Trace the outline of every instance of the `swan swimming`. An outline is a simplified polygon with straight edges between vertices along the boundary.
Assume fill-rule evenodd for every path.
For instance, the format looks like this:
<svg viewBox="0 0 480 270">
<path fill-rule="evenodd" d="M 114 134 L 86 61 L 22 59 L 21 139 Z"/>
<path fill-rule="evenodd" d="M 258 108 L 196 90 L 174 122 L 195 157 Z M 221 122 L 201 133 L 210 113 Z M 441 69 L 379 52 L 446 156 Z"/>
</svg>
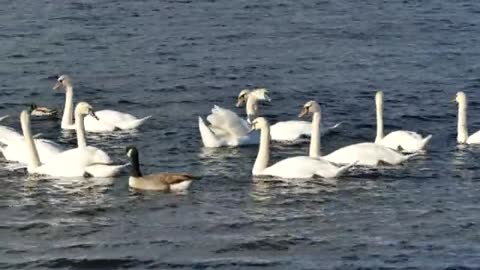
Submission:
<svg viewBox="0 0 480 270">
<path fill-rule="evenodd" d="M 90 116 L 85 117 L 85 129 L 90 132 L 107 132 L 120 129 L 123 130 L 136 128 L 142 124 L 152 116 L 149 116 L 139 119 L 132 115 L 112 110 L 101 110 L 96 112 L 96 114 L 100 120 L 99 121 Z M 61 123 L 62 129 L 73 129 L 75 128 L 73 116 L 73 87 L 71 78 L 67 75 L 61 75 L 52 89 L 56 90 L 62 87 L 65 89 L 65 105 Z"/>
<path fill-rule="evenodd" d="M 85 147 L 80 147 L 64 151 L 60 153 L 52 160 L 42 164 L 40 161 L 35 142 L 32 137 L 30 121 L 30 114 L 25 110 L 21 112 L 20 118 L 22 129 L 28 151 L 28 158 L 27 169 L 29 173 L 59 177 L 81 177 L 85 176 L 102 177 L 109 177 L 117 175 L 128 164 L 122 165 L 97 164 L 95 156 L 92 156 L 92 152 Z M 93 114 L 93 111 L 87 103 L 82 102 L 77 105 L 78 112 L 81 113 L 80 119 L 77 119 L 77 127 L 82 126 L 78 123 L 83 122 L 83 116 L 89 114 Z"/>
<path fill-rule="evenodd" d="M 458 109 L 457 138 L 457 142 L 461 144 L 480 144 L 480 130 L 476 132 L 469 136 L 468 132 L 467 121 L 467 106 L 468 104 L 466 94 L 461 91 L 456 94 L 455 101 L 458 105 Z"/>
<path fill-rule="evenodd" d="M 384 136 L 383 113 L 383 97 L 384 95 L 382 91 L 377 91 L 375 98 L 376 102 L 376 111 L 377 129 L 377 133 L 375 143 L 391 148 L 395 150 L 410 153 L 417 152 L 425 149 L 426 145 L 428 144 L 432 137 L 432 135 L 429 135 L 424 138 L 419 134 L 415 132 L 402 130 L 394 131 Z"/>
<path fill-rule="evenodd" d="M 305 104 L 299 117 L 307 116 L 309 113 L 313 113 L 313 118 L 312 123 L 316 123 L 312 126 L 312 131 L 311 142 L 309 150 L 309 158 L 319 158 L 337 164 L 354 164 L 366 166 L 376 166 L 384 164 L 396 165 L 401 163 L 418 154 L 404 155 L 392 149 L 378 144 L 366 142 L 367 143 L 358 143 L 340 148 L 325 156 L 321 156 L 321 142 L 318 129 L 321 116 L 320 107 L 313 99 Z"/>
<path fill-rule="evenodd" d="M 260 130 L 260 141 L 258 153 L 251 173 L 255 176 L 271 176 L 283 178 L 311 178 L 317 176 L 325 178 L 334 178 L 340 176 L 349 168 L 353 166 L 355 162 L 349 165 L 341 167 L 338 167 L 331 163 L 320 158 L 314 158 L 306 156 L 297 156 L 284 159 L 268 167 L 270 156 L 270 128 L 267 120 L 262 117 L 257 117 L 252 123 L 252 130 Z"/>
</svg>

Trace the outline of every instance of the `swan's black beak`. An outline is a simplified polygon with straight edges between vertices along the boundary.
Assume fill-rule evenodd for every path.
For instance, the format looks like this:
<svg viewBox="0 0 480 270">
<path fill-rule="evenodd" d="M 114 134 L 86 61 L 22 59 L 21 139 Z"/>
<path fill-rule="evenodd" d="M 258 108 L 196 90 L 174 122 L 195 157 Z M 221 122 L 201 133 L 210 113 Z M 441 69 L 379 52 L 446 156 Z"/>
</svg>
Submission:
<svg viewBox="0 0 480 270">
<path fill-rule="evenodd" d="M 308 107 L 303 107 L 301 113 L 297 116 L 300 118 L 301 118 L 307 115 L 309 111 Z"/>
<path fill-rule="evenodd" d="M 96 119 L 96 120 L 100 120 L 99 119 L 93 110 L 91 110 L 89 111 L 89 115 L 90 115 Z"/>
</svg>

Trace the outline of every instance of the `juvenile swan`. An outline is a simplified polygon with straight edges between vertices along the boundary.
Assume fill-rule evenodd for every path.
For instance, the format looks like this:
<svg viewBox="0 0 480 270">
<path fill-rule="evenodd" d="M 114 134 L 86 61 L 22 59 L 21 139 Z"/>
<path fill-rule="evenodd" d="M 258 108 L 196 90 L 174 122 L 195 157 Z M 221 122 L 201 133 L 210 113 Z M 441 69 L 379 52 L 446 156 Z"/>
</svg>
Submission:
<svg viewBox="0 0 480 270">
<path fill-rule="evenodd" d="M 424 138 L 419 134 L 415 132 L 402 130 L 392 132 L 385 136 L 384 136 L 383 113 L 383 97 L 384 95 L 382 91 L 377 91 L 375 98 L 376 102 L 377 133 L 375 143 L 400 151 L 410 153 L 417 152 L 423 150 L 432 138 L 432 135 L 429 135 Z"/>
<path fill-rule="evenodd" d="M 113 131 L 119 129 L 123 130 L 136 128 L 142 124 L 152 116 L 149 116 L 139 119 L 132 115 L 112 110 L 103 110 L 95 112 L 100 120 L 99 121 L 90 116 L 85 117 L 85 129 L 90 132 L 104 132 Z M 66 93 L 65 104 L 61 125 L 62 129 L 74 129 L 75 127 L 73 123 L 73 87 L 71 79 L 68 75 L 61 75 L 58 79 L 53 89 L 56 90 L 62 87 L 64 88 Z"/>
<path fill-rule="evenodd" d="M 461 92 L 457 92 L 455 100 L 458 104 L 458 113 L 457 136 L 457 142 L 461 144 L 480 144 L 480 130 L 469 136 L 468 134 L 467 121 L 467 98 L 465 92 L 459 91 Z"/>
<path fill-rule="evenodd" d="M 191 183 L 197 177 L 184 173 L 161 173 L 148 175 L 144 176 L 140 171 L 139 158 L 139 154 L 137 148 L 134 146 L 130 146 L 126 148 L 126 153 L 130 160 L 131 166 L 131 170 L 129 180 L 129 186 L 133 188 L 146 190 L 169 191 L 180 191 L 188 189 Z"/>
<path fill-rule="evenodd" d="M 353 161 L 349 166 L 338 167 L 325 160 L 317 158 L 313 158 L 306 156 L 300 156 L 288 158 L 280 161 L 270 166 L 268 166 L 270 154 L 269 143 L 270 145 L 270 128 L 266 119 L 262 117 L 257 117 L 252 123 L 252 129 L 256 130 L 260 130 L 260 142 L 258 154 L 251 173 L 255 176 L 273 176 L 283 178 L 311 178 L 315 176 L 319 176 L 325 178 L 334 178 L 340 176 L 349 168 L 355 164 Z"/>
</svg>

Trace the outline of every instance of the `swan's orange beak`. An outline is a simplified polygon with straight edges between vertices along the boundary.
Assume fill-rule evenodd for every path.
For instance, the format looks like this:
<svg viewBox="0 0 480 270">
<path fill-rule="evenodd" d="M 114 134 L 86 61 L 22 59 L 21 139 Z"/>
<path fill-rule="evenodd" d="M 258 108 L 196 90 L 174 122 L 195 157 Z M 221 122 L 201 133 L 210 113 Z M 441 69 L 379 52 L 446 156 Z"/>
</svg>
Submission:
<svg viewBox="0 0 480 270">
<path fill-rule="evenodd" d="M 53 90 L 57 90 L 62 86 L 61 82 L 57 81 L 53 88 Z"/>
<path fill-rule="evenodd" d="M 301 118 L 307 115 L 308 113 L 309 112 L 307 107 L 303 107 L 302 110 L 298 116 L 300 118 Z"/>
<path fill-rule="evenodd" d="M 97 120 L 99 120 L 98 116 L 97 116 L 93 110 L 90 110 L 89 112 L 89 116 L 90 115 L 96 119 Z"/>
</svg>

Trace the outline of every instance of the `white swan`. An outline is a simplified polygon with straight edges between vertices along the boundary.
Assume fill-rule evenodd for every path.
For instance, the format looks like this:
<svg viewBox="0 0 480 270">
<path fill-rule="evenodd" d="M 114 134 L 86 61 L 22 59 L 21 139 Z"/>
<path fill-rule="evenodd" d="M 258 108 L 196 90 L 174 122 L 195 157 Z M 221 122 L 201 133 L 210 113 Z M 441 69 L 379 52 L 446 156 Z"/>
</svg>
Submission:
<svg viewBox="0 0 480 270">
<path fill-rule="evenodd" d="M 270 126 L 271 140 L 276 141 L 294 141 L 299 139 L 303 136 L 310 136 L 312 132 L 312 125 L 309 121 L 293 120 L 288 121 L 284 121 L 278 122 Z M 258 109 L 257 104 L 258 98 L 255 98 L 260 94 L 257 92 L 265 91 L 268 95 L 268 90 L 261 88 L 251 91 L 247 89 L 241 91 L 236 106 L 239 107 L 245 102 L 246 104 L 246 110 L 247 116 L 249 120 L 253 119 L 258 116 Z M 323 129 L 321 129 L 322 135 L 338 127 L 342 123 L 338 123 L 333 126 Z M 271 97 L 268 97 L 269 102 Z"/>
<path fill-rule="evenodd" d="M 355 163 L 359 165 L 370 166 L 376 166 L 383 163 L 395 165 L 407 160 L 410 156 L 405 156 L 387 147 L 371 143 L 361 143 L 348 146 L 341 148 L 326 156 L 321 156 L 321 142 L 319 128 L 321 113 L 320 106 L 314 101 L 309 101 L 304 106 L 302 111 L 298 117 L 302 117 L 310 113 L 313 113 L 312 126 L 312 133 L 309 151 L 309 156 L 313 158 L 318 158 L 320 157 L 325 160 L 338 164 L 348 164 Z"/>
<path fill-rule="evenodd" d="M 349 165 L 341 167 L 338 167 L 327 161 L 320 158 L 314 158 L 306 156 L 300 156 L 288 158 L 280 161 L 268 167 L 270 152 L 269 146 L 270 142 L 270 128 L 266 119 L 262 117 L 257 117 L 252 123 L 252 129 L 256 130 L 260 130 L 260 142 L 258 154 L 251 173 L 255 176 L 273 176 L 283 178 L 311 178 L 315 176 L 319 176 L 325 178 L 334 178 L 339 176 L 349 168 L 355 164 L 355 162 Z M 315 114 L 313 124 L 319 125 L 320 118 L 319 114 Z"/>
<path fill-rule="evenodd" d="M 55 160 L 42 164 L 40 161 L 37 149 L 31 133 L 30 116 L 28 112 L 25 109 L 20 116 L 21 124 L 23 133 L 28 150 L 28 157 L 29 159 L 27 167 L 29 173 L 53 176 L 56 177 L 80 177 L 84 176 L 105 177 L 110 177 L 118 174 L 127 164 L 123 165 L 112 165 L 93 163 L 94 158 L 90 157 L 88 151 L 84 148 L 77 148 L 65 151 L 56 156 Z M 77 120 L 82 121 L 83 117 Z M 89 113 L 84 111 L 84 114 Z"/>
<path fill-rule="evenodd" d="M 419 134 L 415 132 L 402 130 L 392 132 L 385 136 L 384 136 L 383 113 L 383 92 L 378 90 L 375 97 L 376 103 L 376 111 L 377 129 L 377 133 L 375 143 L 400 151 L 410 153 L 417 152 L 423 150 L 432 138 L 432 135 L 429 135 L 424 138 Z"/>
<path fill-rule="evenodd" d="M 456 95 L 455 101 L 458 103 L 458 113 L 457 136 L 457 142 L 461 144 L 480 144 L 480 130 L 469 136 L 468 134 L 467 121 L 467 98 L 465 92 L 460 91 Z"/>
<path fill-rule="evenodd" d="M 0 126 L 0 143 L 4 144 L 4 146 L 0 147 L 0 151 L 2 153 L 6 160 L 20 163 L 27 164 L 29 159 L 28 156 L 28 149 L 24 139 L 23 135 L 19 133 L 11 127 Z M 55 158 L 55 156 L 64 151 L 63 147 L 56 143 L 52 141 L 44 139 L 35 139 L 40 159 L 43 162 L 48 162 Z"/>
<path fill-rule="evenodd" d="M 204 146 L 213 148 L 216 147 L 229 146 L 250 145 L 259 143 L 259 136 L 258 132 L 250 132 L 249 123 L 241 118 L 231 110 L 225 109 L 215 105 L 207 119 L 210 124 L 208 127 L 203 119 L 199 116 L 199 129 Z M 247 107 L 254 111 L 258 100 L 265 100 L 269 101 L 268 92 L 264 89 L 259 89 L 255 94 L 249 94 L 249 97 L 247 101 Z M 237 106 L 241 105 L 241 100 L 245 98 L 245 93 L 251 93 L 247 90 L 242 90 L 239 95 L 238 99 Z"/>
<path fill-rule="evenodd" d="M 152 116 L 149 116 L 139 119 L 132 115 L 112 110 L 101 110 L 96 112 L 96 114 L 100 120 L 99 121 L 90 116 L 85 117 L 85 127 L 88 132 L 104 132 L 113 131 L 119 129 L 135 129 Z M 66 93 L 65 105 L 61 125 L 62 129 L 74 129 L 75 127 L 73 123 L 73 86 L 70 77 L 66 75 L 63 75 L 58 78 L 57 82 L 53 88 L 55 90 L 63 86 Z"/>
</svg>

